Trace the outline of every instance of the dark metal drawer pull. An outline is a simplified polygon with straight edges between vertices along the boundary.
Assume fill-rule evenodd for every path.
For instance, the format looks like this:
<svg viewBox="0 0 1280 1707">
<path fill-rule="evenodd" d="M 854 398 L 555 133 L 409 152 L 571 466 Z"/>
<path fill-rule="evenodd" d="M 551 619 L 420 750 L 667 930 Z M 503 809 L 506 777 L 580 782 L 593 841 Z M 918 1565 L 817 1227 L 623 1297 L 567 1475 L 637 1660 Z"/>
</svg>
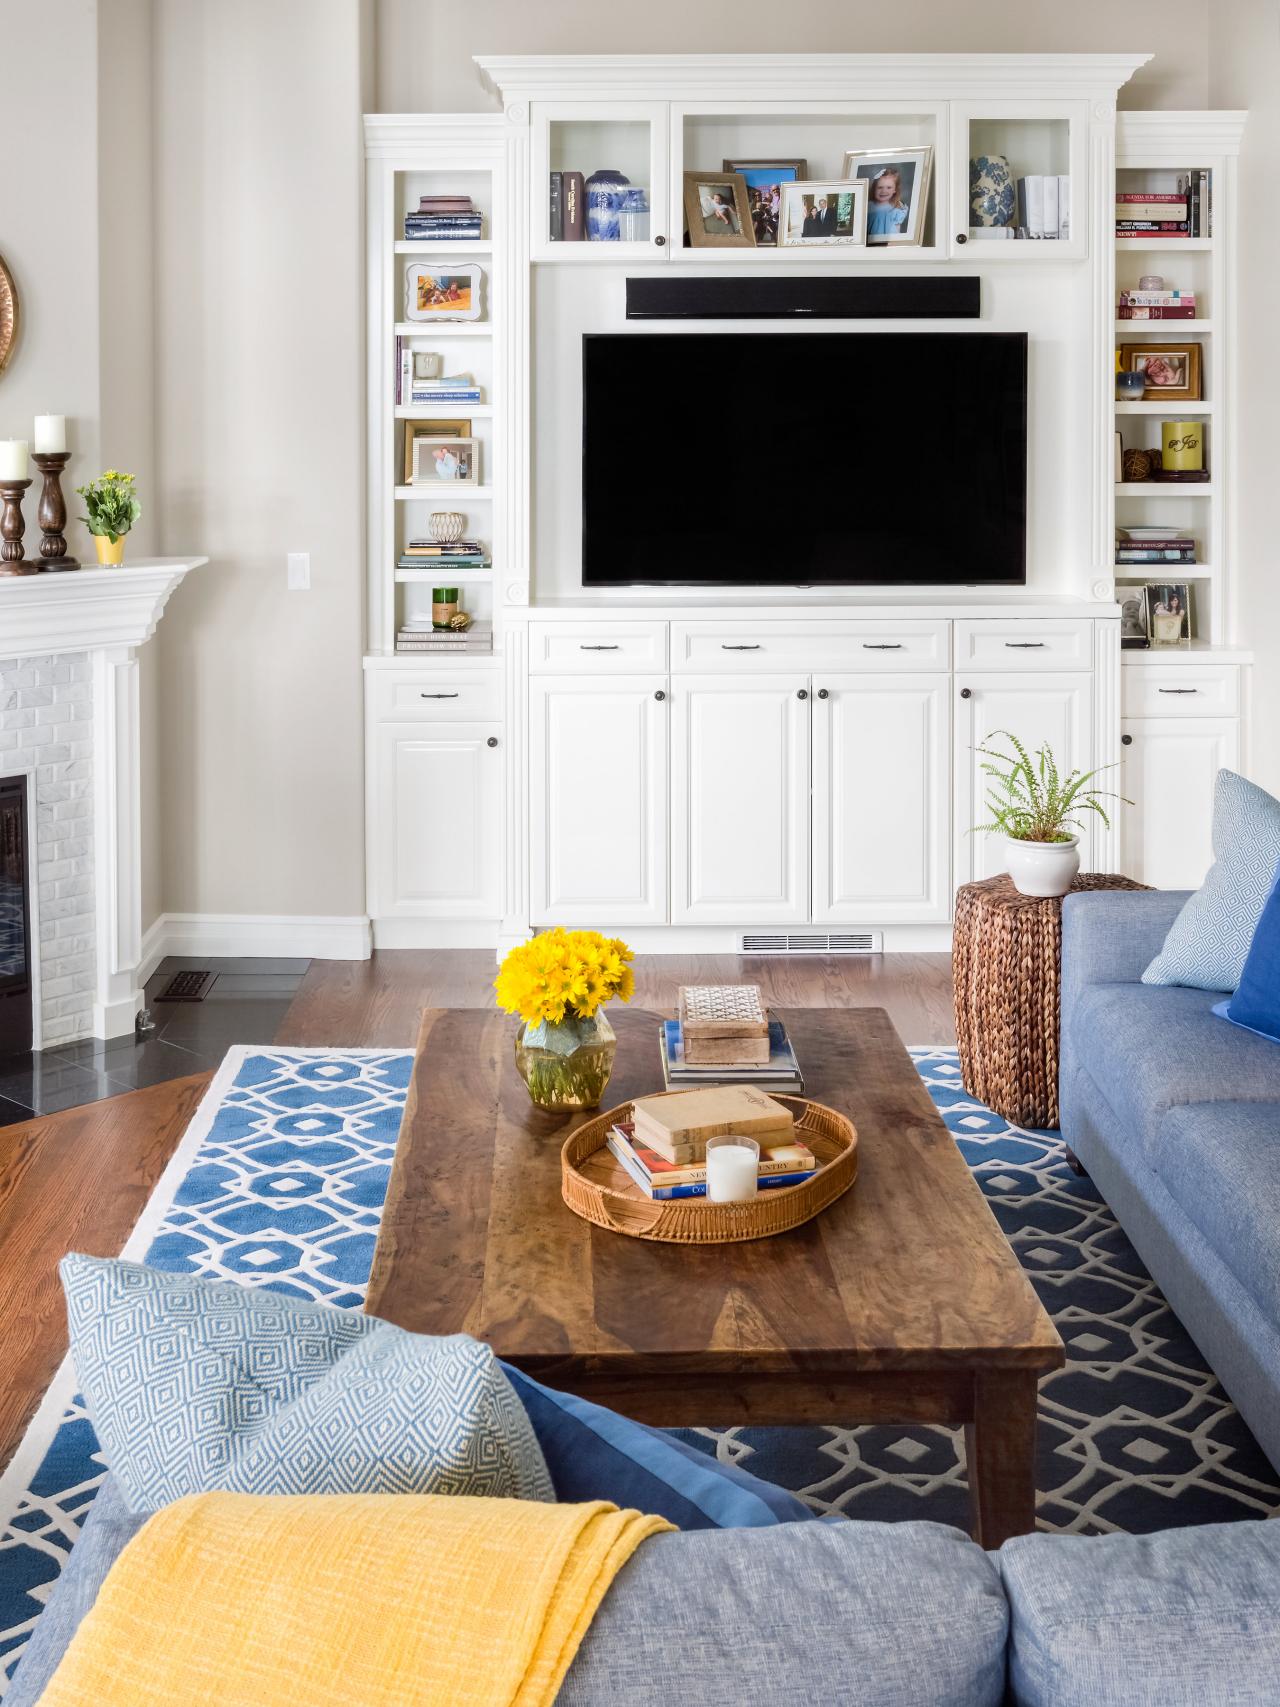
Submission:
<svg viewBox="0 0 1280 1707">
<path fill-rule="evenodd" d="M 757 650 L 761 649 L 759 643 L 750 643 L 736 644 L 722 643 L 722 650 L 743 651 Z"/>
<path fill-rule="evenodd" d="M 1011 649 L 1043 649 L 1046 643 L 1042 642 L 1013 642 L 1005 641 L 1005 647 Z"/>
<path fill-rule="evenodd" d="M 579 650 L 594 651 L 598 652 L 620 650 L 619 644 L 588 644 L 582 643 Z"/>
<path fill-rule="evenodd" d="M 459 692 L 423 692 L 419 696 L 424 699 L 456 699 L 460 697 Z"/>
<path fill-rule="evenodd" d="M 1198 689 L 1194 687 L 1174 688 L 1164 688 L 1162 687 L 1157 689 L 1158 693 L 1163 694 L 1184 695 L 1197 693 Z"/>
<path fill-rule="evenodd" d="M 872 643 L 862 642 L 863 649 L 876 650 L 896 650 L 903 649 L 903 643 Z"/>
</svg>

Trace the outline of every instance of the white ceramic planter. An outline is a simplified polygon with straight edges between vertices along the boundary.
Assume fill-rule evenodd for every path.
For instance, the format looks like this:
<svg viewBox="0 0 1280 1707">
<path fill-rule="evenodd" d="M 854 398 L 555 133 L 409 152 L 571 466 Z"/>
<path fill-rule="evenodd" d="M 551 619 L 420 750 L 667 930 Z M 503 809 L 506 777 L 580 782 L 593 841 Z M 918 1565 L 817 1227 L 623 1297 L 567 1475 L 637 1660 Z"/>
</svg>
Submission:
<svg viewBox="0 0 1280 1707">
<path fill-rule="evenodd" d="M 1006 837 L 1006 846 L 1009 875 L 1020 893 L 1037 897 L 1058 897 L 1067 893 L 1079 869 L 1080 861 L 1077 836 L 1068 841 L 1051 843 L 1031 842 Z"/>
</svg>

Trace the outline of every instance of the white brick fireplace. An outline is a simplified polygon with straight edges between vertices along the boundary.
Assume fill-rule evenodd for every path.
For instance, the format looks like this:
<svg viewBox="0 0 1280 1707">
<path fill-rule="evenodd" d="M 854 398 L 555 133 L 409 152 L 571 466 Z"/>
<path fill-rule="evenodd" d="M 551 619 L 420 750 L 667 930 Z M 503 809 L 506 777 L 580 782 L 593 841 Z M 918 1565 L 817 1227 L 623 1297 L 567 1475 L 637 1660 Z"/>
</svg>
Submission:
<svg viewBox="0 0 1280 1707">
<path fill-rule="evenodd" d="M 141 998 L 138 974 L 141 952 L 138 648 L 150 637 L 174 588 L 203 558 L 146 560 L 130 566 L 0 579 L 0 777 L 25 781 L 29 847 L 35 864 L 30 879 L 33 1040 L 36 1049 L 87 1037 L 110 1038 L 130 1034 Z"/>
</svg>

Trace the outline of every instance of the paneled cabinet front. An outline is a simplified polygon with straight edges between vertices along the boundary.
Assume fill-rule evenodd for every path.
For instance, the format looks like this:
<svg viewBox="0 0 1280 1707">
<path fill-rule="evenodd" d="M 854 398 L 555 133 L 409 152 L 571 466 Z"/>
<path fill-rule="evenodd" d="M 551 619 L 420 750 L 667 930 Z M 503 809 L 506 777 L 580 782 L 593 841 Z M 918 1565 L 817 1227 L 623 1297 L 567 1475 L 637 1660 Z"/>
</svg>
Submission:
<svg viewBox="0 0 1280 1707">
<path fill-rule="evenodd" d="M 500 724 L 384 724 L 376 725 L 373 738 L 376 837 L 371 851 L 375 893 L 371 910 L 375 916 L 435 917 L 452 920 L 497 918 L 501 913 L 502 753 Z"/>
<path fill-rule="evenodd" d="M 1135 804 L 1121 807 L 1123 869 L 1128 876 L 1159 889 L 1194 889 L 1203 882 L 1213 858 L 1211 831 L 1217 771 L 1239 767 L 1239 722 L 1232 718 L 1174 716 L 1127 718 L 1123 724 L 1123 794 Z"/>
<path fill-rule="evenodd" d="M 809 677 L 801 674 L 771 675 L 672 676 L 672 923 L 772 924 L 801 923 L 809 919 L 810 743 Z"/>
<path fill-rule="evenodd" d="M 666 675 L 636 676 L 535 675 L 530 681 L 530 752 L 531 904 L 533 925 L 560 924 L 598 927 L 667 923 L 668 910 L 669 701 Z"/>
</svg>

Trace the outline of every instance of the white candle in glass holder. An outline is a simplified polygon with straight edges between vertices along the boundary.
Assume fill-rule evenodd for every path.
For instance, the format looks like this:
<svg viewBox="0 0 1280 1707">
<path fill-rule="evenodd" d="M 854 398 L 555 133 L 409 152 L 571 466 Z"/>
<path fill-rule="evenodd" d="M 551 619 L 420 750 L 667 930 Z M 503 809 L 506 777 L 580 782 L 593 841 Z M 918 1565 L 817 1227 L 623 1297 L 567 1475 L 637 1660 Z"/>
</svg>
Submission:
<svg viewBox="0 0 1280 1707">
<path fill-rule="evenodd" d="M 0 479 L 14 481 L 25 480 L 29 478 L 28 440 L 0 440 Z"/>
<path fill-rule="evenodd" d="M 759 1158 L 759 1144 L 751 1137 L 729 1133 L 708 1139 L 706 1147 L 707 1200 L 723 1203 L 752 1201 L 757 1193 Z"/>
<path fill-rule="evenodd" d="M 37 415 L 34 420 L 33 449 L 39 454 L 57 454 L 67 451 L 66 436 L 65 415 Z"/>
</svg>

